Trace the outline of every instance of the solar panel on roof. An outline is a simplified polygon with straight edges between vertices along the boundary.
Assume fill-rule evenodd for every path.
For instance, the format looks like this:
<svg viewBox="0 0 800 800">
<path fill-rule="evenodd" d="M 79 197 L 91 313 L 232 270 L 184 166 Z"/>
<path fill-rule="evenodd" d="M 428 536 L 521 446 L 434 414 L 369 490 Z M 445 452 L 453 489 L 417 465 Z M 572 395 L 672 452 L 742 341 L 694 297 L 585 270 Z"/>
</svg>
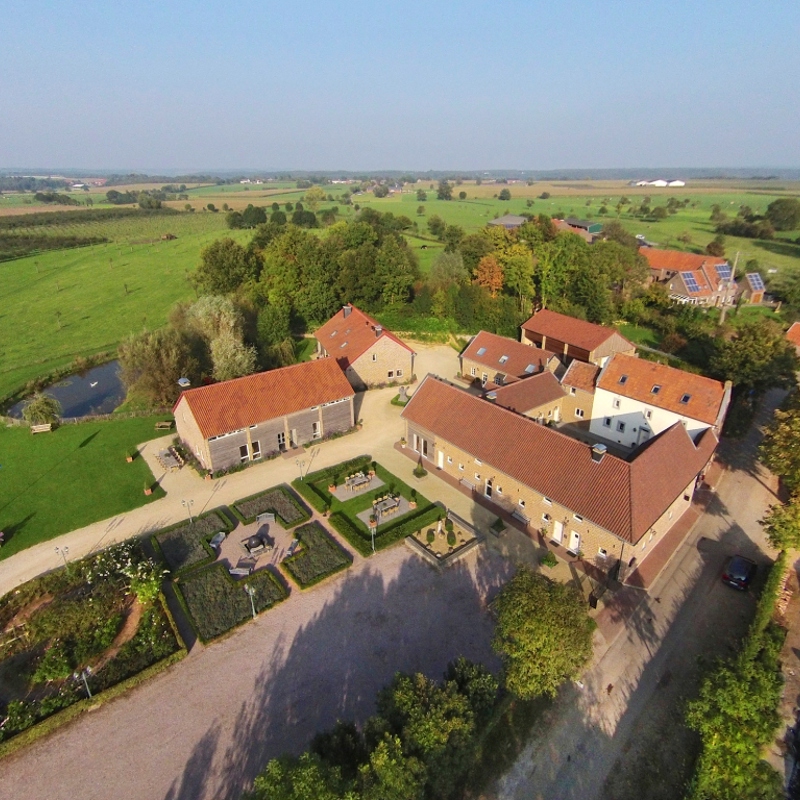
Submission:
<svg viewBox="0 0 800 800">
<path fill-rule="evenodd" d="M 752 290 L 756 291 L 760 291 L 765 289 L 765 285 L 762 276 L 758 273 L 750 273 L 746 276 L 750 286 Z"/>
<path fill-rule="evenodd" d="M 725 265 L 726 266 L 720 265 L 715 267 L 716 271 L 718 275 L 721 280 L 726 280 L 731 278 L 732 272 L 732 267 Z"/>
<path fill-rule="evenodd" d="M 693 273 L 689 272 L 682 272 L 681 276 L 686 287 L 688 291 L 692 292 L 696 292 L 700 291 L 700 288 Z"/>
</svg>

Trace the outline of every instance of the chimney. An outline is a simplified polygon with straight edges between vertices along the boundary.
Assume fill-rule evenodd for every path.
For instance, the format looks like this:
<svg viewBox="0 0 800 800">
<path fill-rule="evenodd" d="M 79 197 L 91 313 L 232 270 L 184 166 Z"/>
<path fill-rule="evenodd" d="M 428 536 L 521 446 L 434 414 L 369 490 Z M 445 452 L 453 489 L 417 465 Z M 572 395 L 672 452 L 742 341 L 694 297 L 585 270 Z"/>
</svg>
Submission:
<svg viewBox="0 0 800 800">
<path fill-rule="evenodd" d="M 376 338 L 379 338 L 382 334 L 383 330 L 382 326 L 378 325 L 376 326 L 375 327 L 375 332 Z"/>
<path fill-rule="evenodd" d="M 343 306 L 343 317 L 346 318 L 348 317 L 353 307 L 349 304 L 347 304 Z"/>
<path fill-rule="evenodd" d="M 607 452 L 607 447 L 604 445 L 599 443 L 592 446 L 592 460 L 596 463 L 600 463 L 603 459 Z"/>
</svg>

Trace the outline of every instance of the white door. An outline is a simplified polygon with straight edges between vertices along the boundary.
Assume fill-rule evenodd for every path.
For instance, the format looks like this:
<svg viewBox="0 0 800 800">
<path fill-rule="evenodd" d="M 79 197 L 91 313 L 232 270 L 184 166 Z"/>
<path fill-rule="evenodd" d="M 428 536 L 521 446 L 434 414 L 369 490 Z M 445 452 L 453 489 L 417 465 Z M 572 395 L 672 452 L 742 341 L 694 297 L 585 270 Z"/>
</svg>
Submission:
<svg viewBox="0 0 800 800">
<path fill-rule="evenodd" d="M 561 545 L 563 538 L 563 522 L 557 520 L 553 522 L 553 527 L 552 540 Z"/>
<path fill-rule="evenodd" d="M 560 422 L 560 409 L 557 405 L 554 410 L 553 420 L 556 423 Z"/>
<path fill-rule="evenodd" d="M 575 553 L 580 550 L 580 534 L 574 530 L 570 532 L 569 548 L 568 548 L 570 552 Z"/>
<path fill-rule="evenodd" d="M 444 463 L 444 455 L 443 451 L 438 451 L 437 456 L 437 465 L 439 469 L 443 469 Z"/>
</svg>

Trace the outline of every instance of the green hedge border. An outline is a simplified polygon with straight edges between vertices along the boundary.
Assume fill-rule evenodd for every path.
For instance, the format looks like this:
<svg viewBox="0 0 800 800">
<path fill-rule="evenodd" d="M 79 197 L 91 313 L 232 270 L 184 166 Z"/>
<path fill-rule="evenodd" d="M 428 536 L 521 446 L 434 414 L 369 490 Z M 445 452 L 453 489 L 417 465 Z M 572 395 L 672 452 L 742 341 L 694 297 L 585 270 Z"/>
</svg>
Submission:
<svg viewBox="0 0 800 800">
<path fill-rule="evenodd" d="M 180 647 L 172 654 L 105 690 L 94 695 L 91 699 L 85 698 L 46 718 L 8 740 L 0 744 L 0 760 L 29 745 L 53 733 L 87 711 L 94 710 L 163 672 L 176 663 L 182 660 L 189 652 L 178 630 L 163 593 L 159 597 L 160 602 L 178 643 Z"/>
<path fill-rule="evenodd" d="M 214 534 L 206 534 L 201 541 L 203 547 L 207 553 L 206 559 L 181 568 L 173 572 L 157 538 L 159 536 L 187 525 L 187 522 L 183 521 L 157 530 L 150 535 L 150 543 L 156 555 L 170 570 L 171 575 L 175 576 L 184 574 L 209 565 L 217 559 L 217 554 L 208 543 Z M 228 506 L 220 506 L 203 513 L 194 519 L 199 520 L 204 519 L 215 513 L 222 521 L 222 527 L 228 535 L 236 528 L 224 511 Z"/>
<path fill-rule="evenodd" d="M 258 515 L 251 517 L 246 517 L 236 508 L 236 504 L 243 503 L 256 499 L 271 492 L 278 491 L 284 491 L 301 512 L 302 518 L 295 522 L 289 523 L 285 520 L 272 508 L 272 514 L 274 512 L 279 523 L 284 529 L 289 530 L 308 521 L 312 515 L 302 502 L 302 498 L 298 497 L 297 495 L 288 484 L 283 483 L 237 500 L 228 507 L 234 515 L 242 524 L 247 525 L 251 524 L 256 521 Z"/>
<path fill-rule="evenodd" d="M 206 638 L 200 633 L 195 620 L 189 609 L 180 587 L 180 579 L 173 581 L 173 585 L 178 602 L 183 612 L 198 640 L 205 644 L 221 640 L 231 634 L 241 626 L 252 620 L 252 616 L 248 614 L 243 619 L 226 630 L 210 638 Z M 257 612 L 257 616 L 276 607 L 290 596 L 290 592 L 270 569 L 263 569 L 250 576 L 247 580 L 251 580 L 256 574 L 266 573 L 269 577 L 280 589 L 282 593 L 282 597 L 269 606 Z M 237 581 L 230 574 L 221 562 L 219 566 L 212 564 L 205 567 L 205 569 L 222 569 L 225 577 L 232 585 L 242 585 L 247 581 Z M 204 570 L 191 570 L 191 577 Z M 190 577 L 186 573 L 181 577 Z"/>
<path fill-rule="evenodd" d="M 303 551 L 296 553 L 282 561 L 280 566 L 299 588 L 304 590 L 312 587 L 331 576 L 345 570 L 351 566 L 353 562 L 353 555 L 343 547 L 330 534 L 318 521 L 313 521 L 305 524 L 311 525 L 322 531 L 330 543 L 334 547 L 344 555 L 347 563 L 341 565 L 317 576 L 309 582 L 302 583 L 296 575 L 291 571 L 290 567 L 293 562 L 304 555 Z M 298 528 L 295 533 L 302 544 L 302 537 L 301 532 Z"/>
</svg>

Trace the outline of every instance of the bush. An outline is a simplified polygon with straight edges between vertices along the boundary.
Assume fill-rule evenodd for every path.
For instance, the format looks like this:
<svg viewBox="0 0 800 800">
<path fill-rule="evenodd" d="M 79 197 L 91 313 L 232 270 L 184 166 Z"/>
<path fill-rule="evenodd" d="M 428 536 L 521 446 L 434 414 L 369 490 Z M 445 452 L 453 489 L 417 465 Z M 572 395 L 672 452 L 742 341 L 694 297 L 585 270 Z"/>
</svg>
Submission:
<svg viewBox="0 0 800 800">
<path fill-rule="evenodd" d="M 451 530 L 447 532 L 446 539 L 449 547 L 454 547 L 456 543 L 456 537 L 454 532 Z"/>
<path fill-rule="evenodd" d="M 220 511 L 213 511 L 195 518 L 191 523 L 185 522 L 163 529 L 152 536 L 151 541 L 156 551 L 160 551 L 171 571 L 175 573 L 210 562 L 216 559 L 216 554 L 208 544 L 208 540 L 216 533 L 222 531 L 229 531 L 233 528 Z"/>
<path fill-rule="evenodd" d="M 376 551 L 383 549 L 437 521 L 441 516 L 441 508 L 437 505 L 428 505 L 423 508 L 405 515 L 393 525 L 379 529 L 379 533 L 375 538 Z M 358 526 L 342 512 L 334 512 L 330 518 L 330 524 L 362 555 L 367 557 L 372 554 L 370 533 L 365 526 Z"/>
<path fill-rule="evenodd" d="M 540 559 L 540 565 L 547 567 L 554 567 L 558 564 L 557 558 L 552 551 L 548 550 Z"/>
<path fill-rule="evenodd" d="M 320 513 L 324 512 L 328 503 L 327 497 L 323 496 L 320 491 L 314 484 L 302 481 L 298 478 L 292 482 L 292 486 L 302 498 L 308 502 L 314 509 Z"/>
<path fill-rule="evenodd" d="M 338 545 L 318 523 L 309 523 L 295 530 L 295 534 L 302 544 L 302 549 L 282 562 L 282 566 L 301 588 L 307 588 L 319 582 L 325 578 L 349 566 L 352 562 L 351 556 Z"/>
<path fill-rule="evenodd" d="M 414 476 L 418 478 L 422 478 L 428 474 L 427 472 L 421 464 L 418 464 L 415 468 L 413 472 Z"/>
<path fill-rule="evenodd" d="M 429 544 L 433 544 L 435 540 L 435 533 L 434 529 L 430 528 L 429 528 L 426 535 L 426 539 L 428 543 Z"/>
<path fill-rule="evenodd" d="M 288 487 L 279 486 L 237 501 L 233 506 L 233 511 L 240 520 L 246 524 L 254 522 L 259 514 L 268 512 L 275 513 L 282 527 L 289 528 L 306 520 L 309 516 L 308 512 L 299 504 L 294 495 Z"/>
</svg>

